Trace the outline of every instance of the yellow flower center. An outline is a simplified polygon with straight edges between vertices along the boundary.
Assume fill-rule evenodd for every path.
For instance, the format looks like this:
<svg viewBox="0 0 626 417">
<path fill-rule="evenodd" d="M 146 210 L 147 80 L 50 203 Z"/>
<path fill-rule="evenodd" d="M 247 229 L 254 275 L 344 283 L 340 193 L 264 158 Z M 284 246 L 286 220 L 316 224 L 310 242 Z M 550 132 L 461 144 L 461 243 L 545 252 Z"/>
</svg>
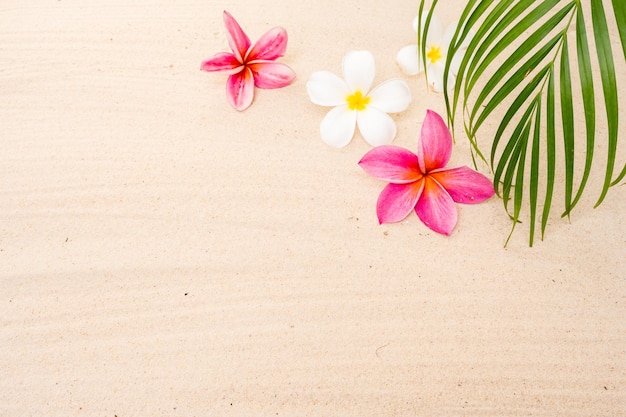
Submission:
<svg viewBox="0 0 626 417">
<path fill-rule="evenodd" d="M 441 51 L 441 47 L 437 45 L 431 45 L 427 52 L 426 57 L 430 60 L 431 64 L 436 64 L 439 60 L 443 58 L 442 52 Z"/>
<path fill-rule="evenodd" d="M 365 109 L 370 101 L 370 97 L 363 97 L 361 91 L 358 91 L 346 98 L 350 110 L 354 110 L 361 111 Z"/>
</svg>

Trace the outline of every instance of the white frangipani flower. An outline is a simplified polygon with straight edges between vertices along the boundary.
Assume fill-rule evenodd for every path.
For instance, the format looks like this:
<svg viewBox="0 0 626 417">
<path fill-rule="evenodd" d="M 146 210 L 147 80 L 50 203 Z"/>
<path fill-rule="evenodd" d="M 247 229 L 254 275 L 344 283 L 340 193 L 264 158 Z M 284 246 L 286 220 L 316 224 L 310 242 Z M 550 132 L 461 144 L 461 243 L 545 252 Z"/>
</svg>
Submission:
<svg viewBox="0 0 626 417">
<path fill-rule="evenodd" d="M 334 107 L 322 120 L 320 128 L 321 137 L 325 143 L 338 148 L 346 146 L 351 140 L 357 124 L 362 137 L 371 145 L 376 146 L 391 143 L 396 136 L 396 126 L 394 120 L 386 113 L 396 113 L 405 110 L 411 102 L 411 95 L 408 85 L 401 79 L 388 80 L 370 91 L 375 73 L 375 64 L 373 55 L 368 51 L 351 51 L 344 57 L 342 66 L 344 79 L 328 71 L 321 71 L 313 73 L 307 83 L 307 91 L 313 103 L 323 106 Z"/>
<path fill-rule="evenodd" d="M 450 44 L 456 30 L 458 22 L 454 22 L 444 30 L 441 22 L 437 15 L 433 14 L 430 23 L 426 38 L 426 72 L 428 81 L 433 91 L 438 92 L 443 92 L 443 78 L 446 61 Z M 421 73 L 423 70 L 422 64 L 423 60 L 417 44 L 403 47 L 398 53 L 396 59 L 402 70 L 408 75 L 415 75 Z M 448 82 L 453 81 L 456 76 L 468 45 L 472 36 L 468 36 L 464 41 L 453 57 L 451 62 Z M 417 33 L 418 27 L 418 18 L 416 17 L 413 22 L 414 29 Z M 422 31 L 425 24 L 426 14 L 424 14 L 422 20 Z"/>
</svg>

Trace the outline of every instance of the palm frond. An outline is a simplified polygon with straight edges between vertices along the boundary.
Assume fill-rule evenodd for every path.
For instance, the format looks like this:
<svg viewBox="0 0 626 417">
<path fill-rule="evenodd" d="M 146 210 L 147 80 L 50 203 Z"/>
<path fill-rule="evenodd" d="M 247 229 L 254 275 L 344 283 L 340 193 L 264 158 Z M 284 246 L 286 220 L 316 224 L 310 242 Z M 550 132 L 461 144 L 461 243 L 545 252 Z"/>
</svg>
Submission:
<svg viewBox="0 0 626 417">
<path fill-rule="evenodd" d="M 626 58 L 626 6 L 623 0 L 612 0 L 612 4 L 615 15 L 618 30 L 620 37 L 622 47 L 625 60 Z"/>
<path fill-rule="evenodd" d="M 539 0 L 467 0 L 449 48 L 444 75 L 444 84 L 452 87 L 444 92 L 448 121 L 453 132 L 457 123 L 456 115 L 461 111 L 464 129 L 472 146 L 472 158 L 476 155 L 484 159 L 478 141 L 484 123 L 499 114 L 501 118 L 491 144 L 489 163 L 494 173 L 494 187 L 513 223 L 511 234 L 527 208 L 529 221 L 529 245 L 533 244 L 536 226 L 540 223 L 542 240 L 545 234 L 552 205 L 558 167 L 563 174 L 564 216 L 569 216 L 582 197 L 594 165 L 594 151 L 600 141 L 607 146 L 604 179 L 596 206 L 603 201 L 611 187 L 618 184 L 626 175 L 626 163 L 616 176 L 620 98 L 617 93 L 616 61 L 611 45 L 612 36 L 620 39 L 622 50 L 618 59 L 626 59 L 626 2 L 622 0 Z M 424 0 L 420 0 L 420 23 L 426 15 L 424 28 L 418 28 L 418 33 L 427 33 L 431 16 L 438 2 L 434 0 L 430 9 L 426 9 Z M 450 85 L 452 58 L 463 46 L 468 47 L 458 69 L 456 78 Z M 612 34 L 607 21 L 605 3 L 614 12 L 617 29 Z M 606 119 L 607 135 L 600 137 L 596 130 L 597 121 L 601 114 Z M 583 113 L 584 130 L 575 129 L 574 113 L 580 107 Z M 423 58 L 427 48 L 425 35 L 418 39 Z M 557 163 L 557 144 L 562 143 L 562 163 Z M 594 81 L 594 69 L 600 75 L 601 85 Z M 588 38 L 587 27 L 592 27 L 593 41 Z M 584 7 L 591 11 L 591 19 L 585 18 Z M 567 34 L 575 31 L 575 37 Z"/>
<path fill-rule="evenodd" d="M 613 172 L 615 164 L 615 156 L 617 149 L 618 136 L 619 102 L 617 96 L 617 86 L 615 68 L 610 42 L 610 37 L 602 0 L 591 0 L 592 19 L 594 36 L 597 52 L 604 96 L 608 128 L 608 151 L 607 164 L 604 185 L 600 196 L 596 204 L 596 208 L 602 202 L 611 185 Z M 625 7 L 622 0 L 621 8 Z"/>
</svg>

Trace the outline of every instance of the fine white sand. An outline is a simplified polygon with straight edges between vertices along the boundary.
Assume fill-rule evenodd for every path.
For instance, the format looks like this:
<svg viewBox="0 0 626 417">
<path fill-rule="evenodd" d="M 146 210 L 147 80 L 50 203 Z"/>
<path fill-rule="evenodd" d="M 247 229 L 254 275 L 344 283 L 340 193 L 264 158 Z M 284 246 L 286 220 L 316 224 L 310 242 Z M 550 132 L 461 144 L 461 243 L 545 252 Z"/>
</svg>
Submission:
<svg viewBox="0 0 626 417">
<path fill-rule="evenodd" d="M 592 208 L 602 183 L 606 145 L 598 144 L 596 167 L 589 188 L 570 220 L 560 218 L 562 193 L 558 195 L 545 240 L 528 249 L 526 221 L 503 247 L 511 225 L 497 197 L 477 206 L 459 206 L 459 223 L 449 238 L 430 231 L 413 214 L 400 224 L 378 225 L 374 205 L 384 183 L 367 176 L 356 163 L 370 147 L 357 135 L 346 149 L 332 149 L 320 141 L 319 124 L 327 110 L 309 102 L 304 84 L 312 72 L 324 69 L 339 73 L 342 56 L 351 49 L 370 49 L 377 60 L 376 83 L 398 76 L 410 83 L 414 99 L 408 111 L 393 116 L 399 129 L 395 144 L 414 149 L 426 109 L 444 112 L 443 96 L 427 92 L 423 78 L 403 76 L 394 61 L 397 50 L 415 40 L 411 25 L 418 1 L 361 2 L 356 0 L 300 2 L 129 0 L 3 0 L 0 10 L 0 416 L 626 416 L 626 224 L 624 187 L 615 187 L 597 210 Z M 282 60 L 299 74 L 292 86 L 277 90 L 257 90 L 254 105 L 242 114 L 228 106 L 224 90 L 226 75 L 199 71 L 200 61 L 228 48 L 221 13 L 226 9 L 234 15 L 254 41 L 272 26 L 282 25 L 289 32 L 289 48 Z M 468 142 L 459 134 L 450 166 L 471 164 Z M 498 122 L 497 115 L 483 129 L 485 150 Z M 460 10 L 442 6 L 442 21 L 451 22 Z"/>
</svg>

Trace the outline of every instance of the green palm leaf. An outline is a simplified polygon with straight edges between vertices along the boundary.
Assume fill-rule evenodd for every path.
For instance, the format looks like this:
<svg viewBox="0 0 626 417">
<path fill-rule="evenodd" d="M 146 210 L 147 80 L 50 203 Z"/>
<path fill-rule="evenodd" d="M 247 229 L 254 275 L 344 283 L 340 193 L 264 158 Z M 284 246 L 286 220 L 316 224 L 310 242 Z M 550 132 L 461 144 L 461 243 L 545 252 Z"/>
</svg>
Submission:
<svg viewBox="0 0 626 417">
<path fill-rule="evenodd" d="M 617 149 L 618 135 L 619 102 L 617 96 L 617 86 L 614 62 L 610 42 L 610 37 L 603 5 L 601 0 L 591 0 L 592 17 L 594 36 L 596 45 L 600 71 L 602 82 L 608 126 L 608 152 L 607 165 L 604 185 L 600 196 L 596 204 L 597 207 L 604 199 L 612 182 L 612 178 L 615 162 L 615 154 Z M 624 1 L 618 8 L 624 9 Z"/>
<path fill-rule="evenodd" d="M 623 50 L 624 57 L 626 60 L 626 7 L 623 0 L 612 0 L 612 4 L 615 14 L 616 21 L 618 29 Z"/>
<path fill-rule="evenodd" d="M 449 49 L 444 74 L 444 84 L 453 87 L 444 93 L 449 124 L 454 132 L 457 111 L 462 111 L 464 129 L 472 146 L 472 158 L 476 155 L 485 160 L 478 144 L 485 121 L 493 119 L 496 114 L 502 115 L 489 152 L 496 191 L 513 223 L 511 234 L 522 218 L 529 218 L 529 244 L 533 244 L 536 228 L 539 223 L 543 240 L 552 206 L 558 169 L 563 171 L 564 216 L 569 216 L 583 194 L 594 166 L 594 151 L 600 141 L 606 149 L 604 178 L 596 206 L 603 201 L 611 187 L 619 183 L 626 175 L 626 163 L 615 176 L 617 160 L 620 97 L 618 97 L 615 56 L 626 61 L 626 1 L 622 0 L 492 0 L 467 0 Z M 424 26 L 417 33 L 426 33 L 438 0 L 434 0 L 430 9 L 425 9 L 425 0 L 420 0 L 420 22 L 425 15 Z M 467 49 L 458 69 L 456 80 L 449 84 L 450 68 L 454 55 L 465 44 Z M 597 119 L 603 112 L 606 119 L 607 134 L 602 136 L 596 131 Z M 574 113 L 579 109 L 584 113 L 584 130 L 575 129 Z M 617 29 L 612 33 L 607 22 L 606 6 L 614 12 Z M 621 53 L 614 54 L 611 45 L 612 37 L 621 41 Z M 418 39 L 423 58 L 427 47 L 424 35 Z M 562 144 L 562 161 L 557 161 L 557 142 Z M 594 50 L 587 35 L 587 27 L 592 27 Z M 600 84 L 593 80 L 594 69 L 599 74 Z M 591 12 L 590 20 L 585 18 L 584 7 Z"/>
<path fill-rule="evenodd" d="M 565 160 L 565 200 L 564 204 L 566 210 L 564 214 L 568 215 L 573 207 L 572 202 L 575 152 L 574 115 L 573 104 L 573 99 L 571 77 L 571 71 L 569 63 L 569 51 L 567 37 L 563 37 L 563 50 L 561 54 L 560 67 L 560 95 L 561 115 L 563 134 L 563 141 Z"/>
<path fill-rule="evenodd" d="M 541 228 L 542 240 L 544 237 L 548 219 L 550 212 L 555 181 L 556 147 L 556 120 L 555 109 L 556 105 L 555 90 L 554 71 L 550 71 L 548 82 L 546 98 L 546 188 L 544 200 L 544 206 L 542 214 Z"/>
</svg>

